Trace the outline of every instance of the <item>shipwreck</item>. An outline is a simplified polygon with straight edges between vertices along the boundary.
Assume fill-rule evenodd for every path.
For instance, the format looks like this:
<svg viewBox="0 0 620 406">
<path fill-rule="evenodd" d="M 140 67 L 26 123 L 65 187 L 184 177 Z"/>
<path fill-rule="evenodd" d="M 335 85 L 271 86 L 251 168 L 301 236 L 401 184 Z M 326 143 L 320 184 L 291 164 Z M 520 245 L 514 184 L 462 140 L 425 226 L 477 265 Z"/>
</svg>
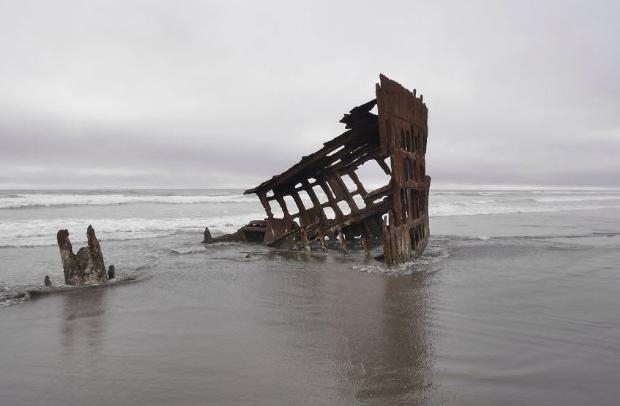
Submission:
<svg viewBox="0 0 620 406">
<path fill-rule="evenodd" d="M 416 90 L 410 91 L 382 74 L 380 81 L 376 86 L 376 98 L 354 108 L 339 121 L 345 125 L 346 132 L 323 144 L 321 149 L 303 158 L 290 168 L 244 193 L 257 195 L 266 213 L 265 220 L 253 220 L 235 233 L 215 238 L 205 228 L 205 242 L 228 241 L 244 241 L 257 242 L 272 246 L 296 247 L 310 249 L 314 246 L 325 250 L 329 242 L 339 244 L 345 251 L 350 247 L 358 246 L 367 250 L 382 247 L 382 252 L 375 257 L 390 266 L 404 262 L 422 254 L 429 237 L 428 197 L 431 179 L 425 172 L 425 157 L 428 133 L 428 110 L 421 95 L 416 95 Z M 359 168 L 374 160 L 386 175 L 387 183 L 370 190 L 360 181 Z M 372 112 L 376 105 L 377 115 Z"/>
</svg>

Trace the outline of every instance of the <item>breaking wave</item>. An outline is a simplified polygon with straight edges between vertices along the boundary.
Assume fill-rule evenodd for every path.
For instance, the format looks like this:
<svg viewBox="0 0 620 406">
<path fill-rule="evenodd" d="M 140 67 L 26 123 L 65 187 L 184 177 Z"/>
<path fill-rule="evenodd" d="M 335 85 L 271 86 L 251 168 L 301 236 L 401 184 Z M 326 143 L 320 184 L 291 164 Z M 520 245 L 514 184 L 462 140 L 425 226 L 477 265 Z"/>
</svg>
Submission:
<svg viewBox="0 0 620 406">
<path fill-rule="evenodd" d="M 49 287 L 34 284 L 0 285 L 0 310 L 9 306 L 25 302 L 35 298 L 64 293 L 73 292 L 78 290 L 104 288 L 123 285 L 141 281 L 151 277 L 148 270 L 158 264 L 157 259 L 153 259 L 148 262 L 127 271 L 117 270 L 115 278 L 104 283 L 100 283 L 87 285 L 65 285 L 61 275 L 51 275 L 53 286 Z"/>
<path fill-rule="evenodd" d="M 430 196 L 429 211 L 429 216 L 449 216 L 495 214 L 528 213 L 540 213 L 573 210 L 589 210 L 613 208 L 620 208 L 620 191 L 553 191 L 531 190 L 524 191 L 432 191 Z"/>
<path fill-rule="evenodd" d="M 122 218 L 114 219 L 110 218 L 88 219 L 43 219 L 0 222 L 0 248 L 46 246 L 56 244 L 56 234 L 59 229 L 68 229 L 71 233 L 70 238 L 74 245 L 86 242 L 86 228 L 92 223 L 100 240 L 129 240 L 169 236 L 181 232 L 194 232 L 201 233 L 207 225 L 214 235 L 234 232 L 252 218 L 262 218 L 265 213 L 250 213 L 238 215 L 197 218 L 160 218 L 156 219 L 140 218 Z"/>
<path fill-rule="evenodd" d="M 499 214 L 528 213 L 539 213 L 554 212 L 572 210 L 592 210 L 614 208 L 620 208 L 620 200 L 615 204 L 591 204 L 569 205 L 541 206 L 522 204 L 521 205 L 515 204 L 509 205 L 494 203 L 490 204 L 486 203 L 466 203 L 462 204 L 446 203 L 441 203 L 429 204 L 429 217 L 456 216 L 482 215 Z"/>
<path fill-rule="evenodd" d="M 140 203 L 187 204 L 210 203 L 220 204 L 223 203 L 235 203 L 256 202 L 259 200 L 253 195 L 248 195 L 224 193 L 220 194 L 206 195 L 197 194 L 191 195 L 169 195 L 163 194 L 159 195 L 149 194 L 111 193 L 91 194 L 85 193 L 67 194 L 45 193 L 30 193 L 14 194 L 0 195 L 0 209 L 13 209 L 35 207 L 78 206 L 84 205 L 97 206 L 118 205 Z"/>
<path fill-rule="evenodd" d="M 532 200 L 543 203 L 568 202 L 574 202 L 597 201 L 620 201 L 620 195 L 586 195 L 582 196 L 559 196 L 541 197 L 537 197 Z"/>
<path fill-rule="evenodd" d="M 0 192 L 0 247 L 22 247 L 56 245 L 55 234 L 60 229 L 70 229 L 72 242 L 79 243 L 85 242 L 85 231 L 89 223 L 93 225 L 99 238 L 103 240 L 126 240 L 163 237 L 184 232 L 200 233 L 207 225 L 214 235 L 233 232 L 250 220 L 264 218 L 265 214 L 254 196 L 243 196 L 239 190 L 204 190 L 200 191 L 184 190 L 156 191 L 110 191 L 54 192 L 36 191 L 30 192 L 10 191 Z M 620 208 L 620 191 L 602 190 L 571 191 L 567 190 L 431 190 L 429 212 L 431 217 L 555 212 L 569 210 L 587 210 Z M 79 213 L 80 218 L 71 218 L 70 212 L 60 214 L 56 211 L 49 219 L 46 210 L 41 210 L 39 215 L 17 215 L 10 209 L 56 207 L 65 205 L 94 205 L 95 209 L 83 210 Z M 96 208 L 110 205 L 133 204 L 136 203 L 165 203 L 169 205 L 123 211 L 125 218 L 114 218 L 114 210 L 104 211 Z M 183 216 L 174 217 L 185 204 L 204 203 Z M 232 213 L 226 209 L 226 204 L 233 204 Z M 277 205 L 272 205 L 275 213 Z"/>
<path fill-rule="evenodd" d="M 362 272 L 373 274 L 380 274 L 392 276 L 403 276 L 410 275 L 416 272 L 432 273 L 440 269 L 442 261 L 450 256 L 450 252 L 449 238 L 440 237 L 431 237 L 427 246 L 421 256 L 410 261 L 389 268 L 384 264 L 377 262 L 360 265 L 354 265 L 352 269 Z"/>
<path fill-rule="evenodd" d="M 98 284 L 73 286 L 63 285 L 48 287 L 38 285 L 0 286 L 0 309 L 16 304 L 25 302 L 34 298 L 63 293 L 75 291 L 79 289 L 89 289 L 116 286 L 139 281 L 146 278 L 146 275 L 127 275 L 113 279 L 104 283 Z"/>
</svg>

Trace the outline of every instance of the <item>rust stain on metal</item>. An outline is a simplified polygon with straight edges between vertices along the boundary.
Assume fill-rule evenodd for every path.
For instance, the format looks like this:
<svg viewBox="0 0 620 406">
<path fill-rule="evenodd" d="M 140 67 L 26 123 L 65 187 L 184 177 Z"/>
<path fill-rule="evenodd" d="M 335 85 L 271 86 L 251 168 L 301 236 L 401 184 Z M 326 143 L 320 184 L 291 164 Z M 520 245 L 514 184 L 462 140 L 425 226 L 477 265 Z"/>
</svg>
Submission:
<svg viewBox="0 0 620 406">
<path fill-rule="evenodd" d="M 376 86 L 376 98 L 351 110 L 339 121 L 345 124 L 346 132 L 323 144 L 322 148 L 308 156 L 282 173 L 244 192 L 257 195 L 268 217 L 264 220 L 252 222 L 234 234 L 213 239 L 219 241 L 235 238 L 246 241 L 260 241 L 271 246 L 294 245 L 310 249 L 310 245 L 315 243 L 325 250 L 325 236 L 337 242 L 343 250 L 357 241 L 365 250 L 374 241 L 383 244 L 383 258 L 388 267 L 403 262 L 421 254 L 427 244 L 429 233 L 428 201 L 430 180 L 425 171 L 425 156 L 428 132 L 427 120 L 428 111 L 422 97 L 380 74 L 380 82 Z M 375 161 L 389 178 L 388 183 L 369 191 L 358 175 L 359 168 L 368 161 Z M 275 207 L 283 214 L 280 218 L 274 215 Z M 371 113 L 376 104 L 378 114 Z"/>
</svg>

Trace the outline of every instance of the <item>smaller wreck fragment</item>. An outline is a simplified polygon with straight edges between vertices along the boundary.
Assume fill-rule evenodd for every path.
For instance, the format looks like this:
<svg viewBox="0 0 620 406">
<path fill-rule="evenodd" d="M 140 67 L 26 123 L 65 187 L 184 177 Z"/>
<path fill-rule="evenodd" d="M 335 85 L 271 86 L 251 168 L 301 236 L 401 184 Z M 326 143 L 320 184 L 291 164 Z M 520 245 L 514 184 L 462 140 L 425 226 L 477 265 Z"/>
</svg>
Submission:
<svg viewBox="0 0 620 406">
<path fill-rule="evenodd" d="M 336 241 L 343 251 L 354 245 L 366 249 L 374 243 L 382 244 L 384 262 L 389 266 L 404 262 L 421 254 L 427 244 L 429 233 L 428 200 L 430 179 L 425 170 L 425 156 L 428 132 L 428 111 L 422 97 L 380 74 L 380 82 L 376 87 L 376 98 L 354 108 L 339 121 L 345 125 L 346 132 L 323 144 L 321 149 L 307 156 L 284 172 L 244 192 L 258 196 L 267 216 L 266 220 L 254 220 L 235 233 L 215 238 L 205 229 L 205 242 L 232 241 L 256 241 L 272 246 L 308 248 L 314 244 L 325 250 L 325 240 Z M 358 171 L 366 162 L 376 162 L 389 179 L 386 184 L 369 191 L 361 181 Z M 376 105 L 378 114 L 370 112 Z M 277 209 L 281 216 L 273 214 Z"/>
<path fill-rule="evenodd" d="M 105 282 L 108 278 L 100 246 L 95 234 L 94 229 L 89 225 L 87 231 L 88 247 L 83 247 L 78 250 L 77 254 L 74 254 L 70 240 L 68 230 L 59 230 L 57 234 L 57 239 L 64 272 L 65 283 L 68 285 L 81 285 Z"/>
</svg>

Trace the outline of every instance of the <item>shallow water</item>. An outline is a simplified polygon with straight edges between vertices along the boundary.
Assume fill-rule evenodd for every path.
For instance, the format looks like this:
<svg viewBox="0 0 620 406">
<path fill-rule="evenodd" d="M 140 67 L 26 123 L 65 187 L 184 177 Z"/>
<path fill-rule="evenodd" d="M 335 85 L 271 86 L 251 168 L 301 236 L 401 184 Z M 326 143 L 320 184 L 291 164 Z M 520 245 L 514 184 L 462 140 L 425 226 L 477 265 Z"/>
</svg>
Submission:
<svg viewBox="0 0 620 406">
<path fill-rule="evenodd" d="M 111 230 L 102 244 L 107 263 L 115 265 L 120 279 L 131 278 L 137 281 L 103 288 L 75 289 L 41 297 L 5 300 L 0 312 L 0 403 L 13 405 L 120 404 L 190 405 L 283 404 L 453 404 L 457 405 L 534 404 L 616 404 L 620 393 L 616 383 L 620 378 L 620 210 L 611 205 L 603 209 L 577 207 L 502 214 L 432 216 L 431 223 L 432 240 L 422 258 L 391 271 L 355 252 L 345 255 L 335 250 L 326 254 L 274 250 L 258 245 L 236 244 L 200 245 L 202 223 L 193 230 L 179 229 L 142 239 L 125 230 Z M 54 245 L 0 247 L 0 295 L 37 285 L 48 272 L 57 286 L 61 281 L 60 259 Z M 221 203 L 164 203 L 147 212 L 139 202 L 120 206 L 82 207 L 92 221 L 130 210 L 158 217 L 160 210 L 184 218 L 210 218 L 198 205 Z M 456 192 L 445 199 L 471 206 L 485 195 Z M 17 209 L 53 211 L 40 217 L 57 218 L 55 210 L 70 210 L 65 206 Z M 254 202 L 244 202 L 227 210 L 251 213 Z M 584 197 L 566 192 L 563 200 Z M 513 196 L 501 199 L 524 201 Z"/>
</svg>

